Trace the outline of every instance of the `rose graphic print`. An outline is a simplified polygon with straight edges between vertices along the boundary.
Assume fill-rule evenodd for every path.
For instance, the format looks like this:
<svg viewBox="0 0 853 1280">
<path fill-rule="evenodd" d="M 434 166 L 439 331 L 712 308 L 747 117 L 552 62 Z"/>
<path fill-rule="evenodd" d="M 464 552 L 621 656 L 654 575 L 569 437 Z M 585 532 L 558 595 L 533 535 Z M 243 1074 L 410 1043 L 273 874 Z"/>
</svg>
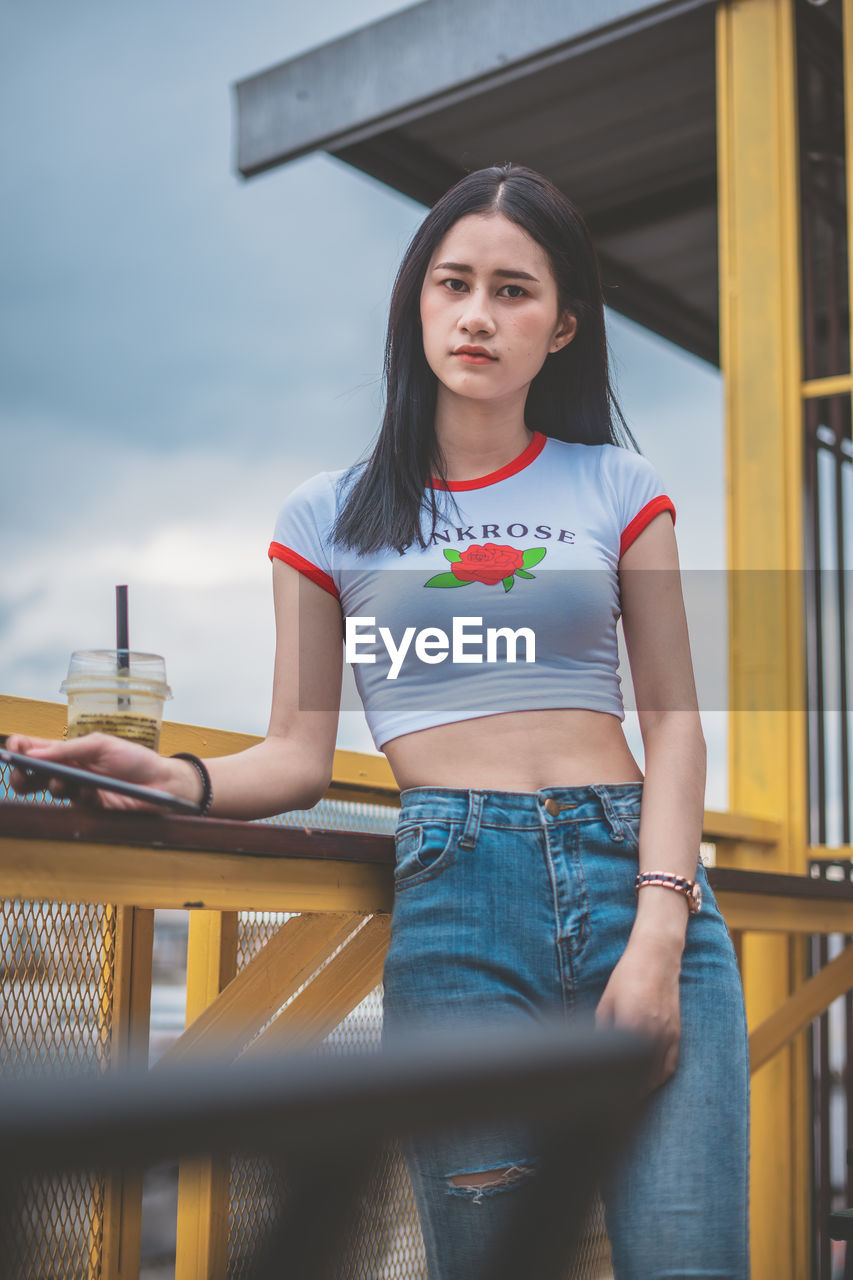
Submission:
<svg viewBox="0 0 853 1280">
<path fill-rule="evenodd" d="M 490 586 L 502 583 L 505 591 L 510 591 L 516 578 L 527 579 L 536 578 L 528 569 L 543 560 L 547 548 L 536 547 L 523 550 L 510 546 L 488 542 L 483 545 L 471 545 L 461 552 L 446 547 L 444 555 L 451 565 L 450 571 L 433 576 L 424 585 L 430 587 L 451 587 L 466 586 L 476 582 Z"/>
<path fill-rule="evenodd" d="M 483 546 L 471 546 L 461 553 L 459 559 L 452 562 L 451 569 L 453 576 L 463 581 L 478 581 L 490 585 L 495 585 L 506 577 L 514 575 L 515 571 L 523 567 L 523 556 L 520 550 L 510 546 L 487 543 Z"/>
</svg>

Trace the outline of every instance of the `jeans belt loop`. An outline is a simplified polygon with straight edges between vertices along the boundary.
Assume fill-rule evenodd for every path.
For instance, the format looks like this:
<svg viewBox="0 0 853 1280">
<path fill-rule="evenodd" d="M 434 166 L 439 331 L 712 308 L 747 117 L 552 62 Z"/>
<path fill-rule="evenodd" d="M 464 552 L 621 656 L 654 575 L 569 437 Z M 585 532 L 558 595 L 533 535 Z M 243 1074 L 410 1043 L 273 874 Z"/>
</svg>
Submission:
<svg viewBox="0 0 853 1280">
<path fill-rule="evenodd" d="M 612 838 L 615 842 L 624 840 L 625 832 L 622 820 L 614 808 L 606 786 L 592 784 L 591 789 L 599 799 L 606 819 L 611 829 Z"/>
<path fill-rule="evenodd" d="M 459 847 L 474 848 L 480 827 L 484 800 L 484 795 L 481 791 L 469 790 L 469 800 L 468 814 L 462 834 L 459 840 Z"/>
</svg>

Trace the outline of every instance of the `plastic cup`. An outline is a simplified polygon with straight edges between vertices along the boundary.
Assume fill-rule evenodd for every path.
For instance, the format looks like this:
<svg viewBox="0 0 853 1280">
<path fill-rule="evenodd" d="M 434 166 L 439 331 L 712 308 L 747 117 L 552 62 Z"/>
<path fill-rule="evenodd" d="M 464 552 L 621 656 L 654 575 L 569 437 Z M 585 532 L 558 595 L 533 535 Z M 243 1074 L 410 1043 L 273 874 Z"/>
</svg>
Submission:
<svg viewBox="0 0 853 1280">
<path fill-rule="evenodd" d="M 72 653 L 67 677 L 59 689 L 68 697 L 68 717 L 66 737 L 70 739 L 101 732 L 144 745 L 156 751 L 159 745 L 164 701 L 172 696 L 166 677 L 164 658 L 158 655 L 130 651 L 121 655 L 128 665 L 119 667 L 119 653 L 115 650 L 83 650 Z"/>
</svg>

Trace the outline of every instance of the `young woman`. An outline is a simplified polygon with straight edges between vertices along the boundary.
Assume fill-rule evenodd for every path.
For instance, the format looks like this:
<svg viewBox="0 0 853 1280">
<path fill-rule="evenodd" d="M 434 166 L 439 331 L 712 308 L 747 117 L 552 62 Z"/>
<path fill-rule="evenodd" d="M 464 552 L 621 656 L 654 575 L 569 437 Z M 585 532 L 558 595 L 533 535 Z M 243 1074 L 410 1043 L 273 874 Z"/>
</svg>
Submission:
<svg viewBox="0 0 853 1280">
<path fill-rule="evenodd" d="M 115 774 L 196 799 L 203 793 L 216 815 L 251 818 L 314 805 L 330 783 L 344 655 L 352 664 L 371 729 L 401 788 L 392 938 L 385 969 L 386 1030 L 418 1021 L 576 1012 L 650 1033 L 660 1048 L 649 1109 L 605 1197 L 616 1277 L 747 1276 L 748 1057 L 742 995 L 733 947 L 698 859 L 706 763 L 681 592 L 672 505 L 655 470 L 635 449 L 610 389 L 600 281 L 594 251 L 580 214 L 545 178 L 510 164 L 469 174 L 433 207 L 407 250 L 392 296 L 386 353 L 387 407 L 378 441 L 367 463 L 301 485 L 282 509 L 271 545 L 277 632 L 272 712 L 266 741 L 238 755 L 204 762 L 168 758 L 98 735 L 59 745 L 18 738 L 10 746 Z M 473 1274 L 534 1156 L 509 1131 L 469 1145 L 413 1152 L 411 1166 L 433 1280 L 460 1280 Z M 621 614 L 644 745 L 644 776 L 624 740 L 616 625 Z M 103 805 L 127 807 L 132 802 L 101 792 Z"/>
</svg>

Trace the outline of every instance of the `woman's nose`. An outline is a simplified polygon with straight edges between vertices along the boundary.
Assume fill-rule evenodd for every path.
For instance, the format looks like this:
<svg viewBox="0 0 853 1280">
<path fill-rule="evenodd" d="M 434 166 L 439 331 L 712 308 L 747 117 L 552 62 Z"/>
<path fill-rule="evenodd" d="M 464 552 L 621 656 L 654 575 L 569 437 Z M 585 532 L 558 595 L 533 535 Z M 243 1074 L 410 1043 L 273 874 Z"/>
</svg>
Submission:
<svg viewBox="0 0 853 1280">
<path fill-rule="evenodd" d="M 485 297 L 478 291 L 470 294 L 459 318 L 459 328 L 469 334 L 494 332 L 494 321 Z"/>
</svg>

